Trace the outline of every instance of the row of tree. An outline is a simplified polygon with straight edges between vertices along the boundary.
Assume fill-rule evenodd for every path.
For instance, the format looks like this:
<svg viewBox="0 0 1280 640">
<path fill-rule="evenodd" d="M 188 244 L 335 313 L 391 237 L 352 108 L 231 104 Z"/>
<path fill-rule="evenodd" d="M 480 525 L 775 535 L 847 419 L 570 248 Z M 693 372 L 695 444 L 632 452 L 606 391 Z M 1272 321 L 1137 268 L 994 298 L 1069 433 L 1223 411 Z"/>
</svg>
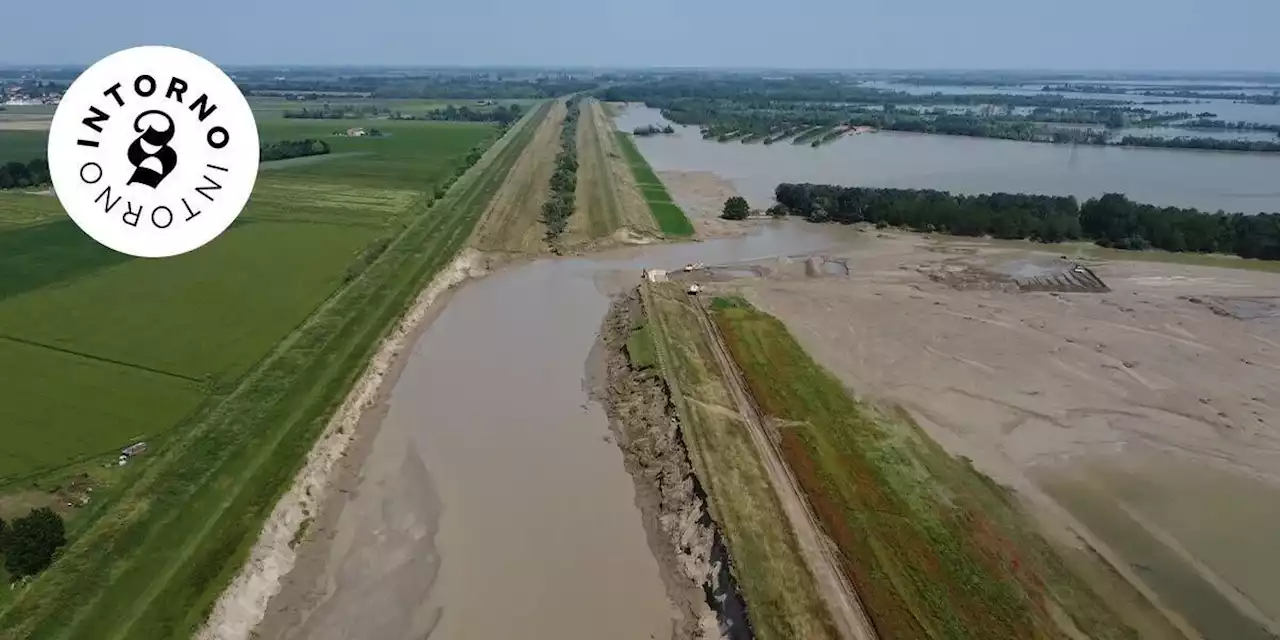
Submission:
<svg viewBox="0 0 1280 640">
<path fill-rule="evenodd" d="M 262 144 L 260 150 L 260 160 L 264 162 L 292 158 L 326 154 L 330 153 L 330 147 L 328 143 L 322 140 L 307 138 L 308 139 L 276 141 Z"/>
<path fill-rule="evenodd" d="M 314 72 L 296 78 L 280 75 L 279 70 L 264 74 L 245 75 L 236 82 L 246 95 L 305 95 L 309 94 L 356 95 L 383 98 L 523 99 L 548 98 L 595 89 L 599 83 L 589 79 L 580 79 L 566 74 L 530 76 L 528 71 L 515 71 L 509 74 L 490 72 L 459 73 L 454 71 L 434 73 L 393 73 L 362 75 L 347 75 L 338 69 L 330 73 Z"/>
<path fill-rule="evenodd" d="M 578 168 L 576 141 L 577 122 L 579 115 L 579 98 L 575 96 L 567 101 L 567 114 L 562 127 L 561 136 L 562 147 L 556 159 L 556 167 L 550 179 L 550 197 L 543 207 L 542 220 L 547 227 L 546 236 L 548 240 L 554 240 L 566 229 L 569 216 L 573 214 L 575 207 L 576 173 Z"/>
<path fill-rule="evenodd" d="M 41 572 L 51 564 L 58 549 L 66 543 L 65 527 L 60 515 L 46 507 L 33 510 L 26 516 L 15 520 L 9 525 L 0 518 L 0 556 L 4 556 L 4 566 L 10 578 L 15 581 Z"/>
<path fill-rule="evenodd" d="M 1271 153 L 1280 152 L 1280 142 L 1264 140 L 1230 139 L 1185 136 L 1169 137 L 1139 136 L 1125 136 L 1117 143 L 1124 146 L 1157 147 L 1161 148 L 1200 149 L 1230 151 L 1265 152 Z"/>
<path fill-rule="evenodd" d="M 782 103 L 970 105 L 1072 108 L 1130 104 L 1134 101 L 1070 97 L 1054 94 L 1014 94 L 1006 93 L 972 94 L 944 93 L 918 94 L 870 87 L 844 77 L 823 75 L 800 75 L 783 78 L 765 78 L 750 74 L 736 75 L 721 74 L 702 76 L 683 74 L 651 80 L 614 84 L 598 91 L 598 95 L 605 101 L 644 102 L 653 108 L 680 98 L 693 98 L 734 103 L 759 108 L 767 108 Z"/>
<path fill-rule="evenodd" d="M 15 161 L 0 165 L 0 189 L 24 188 L 43 185 L 50 183 L 50 176 L 47 161 L 43 158 L 37 158 L 25 163 Z"/>
<path fill-rule="evenodd" d="M 815 222 L 868 223 L 963 236 L 987 236 L 1010 239 L 1029 239 L 1046 242 L 1088 239 L 1104 246 L 1126 249 L 1154 248 L 1177 252 L 1230 253 L 1247 258 L 1280 260 L 1280 214 L 1207 213 L 1193 208 L 1163 207 L 1133 202 L 1121 194 L 1109 194 L 1080 203 L 1073 197 L 1000 193 L 963 195 L 928 189 L 890 189 L 783 183 L 774 190 L 778 205 L 770 210 L 771 215 L 798 215 Z"/>
<path fill-rule="evenodd" d="M 386 106 L 374 104 L 352 105 L 332 105 L 326 102 L 319 107 L 304 107 L 300 109 L 283 111 L 283 117 L 287 119 L 356 119 L 383 115 L 388 116 L 392 115 L 391 110 Z"/>
<path fill-rule="evenodd" d="M 421 115 L 414 116 L 396 115 L 395 119 L 406 119 L 442 121 L 477 122 L 494 122 L 506 124 L 512 123 L 520 119 L 523 114 L 523 110 L 517 103 L 508 105 L 499 105 L 491 109 L 472 109 L 467 106 L 457 107 L 453 105 L 449 105 L 442 109 L 435 109 Z"/>
</svg>

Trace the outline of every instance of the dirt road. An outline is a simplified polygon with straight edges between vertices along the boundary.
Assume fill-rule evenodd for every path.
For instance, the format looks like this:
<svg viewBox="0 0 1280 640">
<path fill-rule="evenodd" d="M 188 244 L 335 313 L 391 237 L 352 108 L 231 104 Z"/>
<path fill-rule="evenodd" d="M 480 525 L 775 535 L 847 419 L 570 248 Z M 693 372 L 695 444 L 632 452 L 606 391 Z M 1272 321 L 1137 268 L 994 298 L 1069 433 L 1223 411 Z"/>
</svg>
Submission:
<svg viewBox="0 0 1280 640">
<path fill-rule="evenodd" d="M 577 188 L 577 211 L 569 219 L 568 240 L 570 244 L 610 238 L 622 228 L 645 235 L 657 235 L 657 227 L 627 165 L 618 149 L 612 121 L 599 101 L 585 98 L 581 103 L 577 140 L 580 161 Z"/>
<path fill-rule="evenodd" d="M 699 320 L 705 334 L 710 340 L 714 354 L 741 415 L 770 474 L 778 495 L 794 531 L 802 552 L 842 636 L 851 640 L 873 640 L 877 637 L 873 627 L 864 612 L 852 587 L 845 579 L 839 567 L 832 544 L 822 532 L 800 491 L 797 483 L 764 426 L 764 420 L 746 388 L 745 380 L 730 356 L 722 337 L 699 299 Z"/>
<path fill-rule="evenodd" d="M 566 115 L 566 107 L 563 100 L 555 100 L 540 121 L 537 114 L 521 126 L 536 127 L 532 139 L 512 168 L 490 205 L 475 232 L 473 246 L 483 251 L 529 254 L 540 253 L 547 247 L 544 241 L 545 226 L 540 222 L 542 206 L 549 196 L 549 182 L 555 167 L 555 159 L 560 149 L 560 131 Z"/>
</svg>

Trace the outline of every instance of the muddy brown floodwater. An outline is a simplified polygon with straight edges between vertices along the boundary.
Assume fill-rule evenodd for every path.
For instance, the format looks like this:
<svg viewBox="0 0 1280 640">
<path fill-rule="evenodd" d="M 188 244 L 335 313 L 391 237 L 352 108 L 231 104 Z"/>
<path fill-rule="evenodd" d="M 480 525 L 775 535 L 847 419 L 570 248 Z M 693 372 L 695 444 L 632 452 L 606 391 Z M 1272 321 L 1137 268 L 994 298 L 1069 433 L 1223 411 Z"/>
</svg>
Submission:
<svg viewBox="0 0 1280 640">
<path fill-rule="evenodd" d="M 423 638 L 446 640 L 480 638 L 628 639 L 669 638 L 681 622 L 666 593 L 662 572 L 649 547 L 633 487 L 601 407 L 589 399 L 584 372 L 612 293 L 637 281 L 641 267 L 677 268 L 689 261 L 725 263 L 821 249 L 838 242 L 840 234 L 799 223 L 776 223 L 751 236 L 691 244 L 631 248 L 592 259 L 546 260 L 508 269 L 462 287 L 416 341 L 390 393 L 350 458 L 347 473 L 299 549 L 298 560 L 257 631 L 260 638 L 356 639 Z"/>
</svg>

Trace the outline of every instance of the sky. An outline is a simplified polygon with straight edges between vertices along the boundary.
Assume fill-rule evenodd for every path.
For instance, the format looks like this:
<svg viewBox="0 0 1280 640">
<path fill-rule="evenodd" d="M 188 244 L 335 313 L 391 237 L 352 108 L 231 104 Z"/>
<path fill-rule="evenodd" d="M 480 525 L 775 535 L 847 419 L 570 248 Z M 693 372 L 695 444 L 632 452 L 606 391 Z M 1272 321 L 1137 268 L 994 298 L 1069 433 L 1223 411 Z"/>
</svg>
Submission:
<svg viewBox="0 0 1280 640">
<path fill-rule="evenodd" d="M 1280 71 L 1280 40 L 1273 32 L 1280 19 L 1280 2 L 1271 0 L 647 0 L 643 2 L 610 0 L 204 0 L 45 0 L 36 2 L 13 0 L 0 13 L 0 64 L 87 64 L 120 49 L 143 44 L 169 45 L 191 50 L 221 65 L 323 65 L 651 67 L 1027 69 Z"/>
</svg>

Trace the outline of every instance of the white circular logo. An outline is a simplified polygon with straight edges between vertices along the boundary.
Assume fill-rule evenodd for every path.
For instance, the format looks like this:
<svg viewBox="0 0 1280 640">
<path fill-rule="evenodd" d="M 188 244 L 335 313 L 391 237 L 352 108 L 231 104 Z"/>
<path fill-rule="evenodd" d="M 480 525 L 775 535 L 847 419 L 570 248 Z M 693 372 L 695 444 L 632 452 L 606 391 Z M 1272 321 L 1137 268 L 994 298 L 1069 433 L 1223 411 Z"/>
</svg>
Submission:
<svg viewBox="0 0 1280 640">
<path fill-rule="evenodd" d="M 255 182 L 259 163 L 259 139 L 252 111 L 236 84 L 215 65 L 192 53 L 172 47 L 144 46 L 120 51 L 95 63 L 74 81 L 62 98 L 51 124 L 48 146 L 49 171 L 57 197 L 78 226 L 101 244 L 120 252 L 141 257 L 167 257 L 191 251 L 213 240 L 232 223 L 246 204 Z"/>
</svg>

